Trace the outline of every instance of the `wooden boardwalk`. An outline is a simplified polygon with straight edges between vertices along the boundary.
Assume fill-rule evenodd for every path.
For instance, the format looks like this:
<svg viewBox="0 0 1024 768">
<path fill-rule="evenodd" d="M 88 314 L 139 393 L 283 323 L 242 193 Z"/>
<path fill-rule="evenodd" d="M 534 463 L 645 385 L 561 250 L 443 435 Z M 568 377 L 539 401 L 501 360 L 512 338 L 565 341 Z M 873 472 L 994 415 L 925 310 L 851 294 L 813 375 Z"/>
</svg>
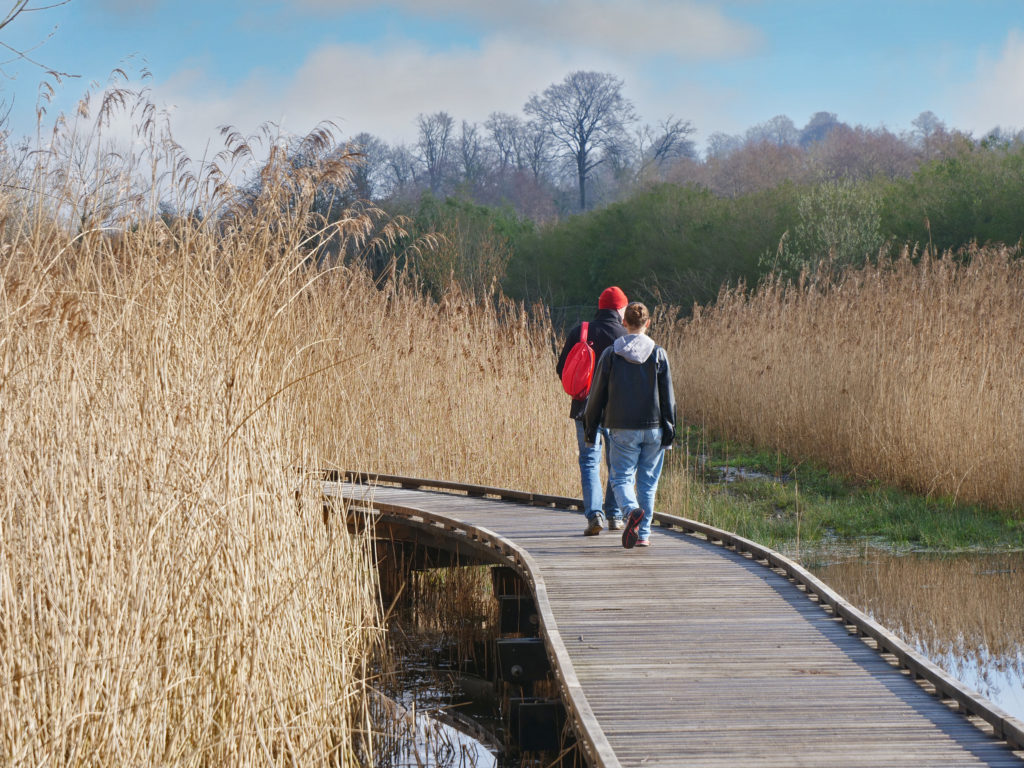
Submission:
<svg viewBox="0 0 1024 768">
<path fill-rule="evenodd" d="M 594 766 L 865 766 L 950 766 L 1022 766 L 1020 723 L 983 702 L 978 706 L 1011 740 L 1001 740 L 980 718 L 963 715 L 891 661 L 905 652 L 881 629 L 879 642 L 862 637 L 839 612 L 760 558 L 681 531 L 655 527 L 650 549 L 624 550 L 615 531 L 583 538 L 584 519 L 580 512 L 495 499 L 393 487 L 327 483 L 326 492 L 415 518 L 415 523 L 447 527 L 448 533 L 496 547 L 527 576 L 535 590 L 546 640 L 579 738 Z"/>
</svg>

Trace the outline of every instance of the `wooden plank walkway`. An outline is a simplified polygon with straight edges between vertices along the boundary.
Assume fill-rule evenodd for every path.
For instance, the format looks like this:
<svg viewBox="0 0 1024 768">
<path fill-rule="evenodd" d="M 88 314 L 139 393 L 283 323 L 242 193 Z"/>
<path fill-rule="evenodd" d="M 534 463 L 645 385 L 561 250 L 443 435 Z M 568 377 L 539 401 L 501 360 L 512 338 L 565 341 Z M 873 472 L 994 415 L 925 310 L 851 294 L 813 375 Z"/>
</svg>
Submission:
<svg viewBox="0 0 1024 768">
<path fill-rule="evenodd" d="M 495 533 L 526 551 L 552 611 L 545 629 L 560 638 L 572 668 L 561 673 L 585 698 L 584 716 L 591 714 L 603 735 L 597 740 L 598 764 L 606 766 L 862 766 L 866 767 L 977 766 L 1021 767 L 1023 754 L 985 732 L 921 687 L 781 574 L 747 557 L 680 532 L 655 528 L 650 549 L 623 550 L 617 532 L 583 538 L 584 517 L 578 512 L 422 490 L 327 483 L 328 493 L 419 510 Z"/>
</svg>

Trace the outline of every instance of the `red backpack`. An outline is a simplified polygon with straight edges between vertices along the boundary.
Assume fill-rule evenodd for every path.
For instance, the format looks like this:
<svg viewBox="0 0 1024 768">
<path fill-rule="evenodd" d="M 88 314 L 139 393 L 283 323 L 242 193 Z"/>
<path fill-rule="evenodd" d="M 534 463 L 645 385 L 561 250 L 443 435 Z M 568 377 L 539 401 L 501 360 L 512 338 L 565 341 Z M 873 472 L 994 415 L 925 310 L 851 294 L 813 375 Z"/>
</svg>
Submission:
<svg viewBox="0 0 1024 768">
<path fill-rule="evenodd" d="M 573 399 L 580 400 L 587 397 L 591 384 L 595 362 L 595 354 L 593 349 L 587 342 L 588 322 L 582 322 L 579 341 L 572 347 L 567 356 L 562 370 L 561 377 L 563 388 Z"/>
</svg>

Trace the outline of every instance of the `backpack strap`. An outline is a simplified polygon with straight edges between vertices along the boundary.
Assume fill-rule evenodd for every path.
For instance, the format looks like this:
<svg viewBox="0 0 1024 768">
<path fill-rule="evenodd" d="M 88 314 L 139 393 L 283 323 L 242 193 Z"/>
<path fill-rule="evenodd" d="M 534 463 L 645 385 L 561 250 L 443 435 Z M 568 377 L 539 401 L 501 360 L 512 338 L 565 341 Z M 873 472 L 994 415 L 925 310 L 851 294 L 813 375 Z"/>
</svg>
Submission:
<svg viewBox="0 0 1024 768">
<path fill-rule="evenodd" d="M 584 344 L 588 343 L 587 339 L 588 329 L 588 322 L 584 321 L 581 323 L 580 338 L 580 342 L 584 343 Z"/>
</svg>

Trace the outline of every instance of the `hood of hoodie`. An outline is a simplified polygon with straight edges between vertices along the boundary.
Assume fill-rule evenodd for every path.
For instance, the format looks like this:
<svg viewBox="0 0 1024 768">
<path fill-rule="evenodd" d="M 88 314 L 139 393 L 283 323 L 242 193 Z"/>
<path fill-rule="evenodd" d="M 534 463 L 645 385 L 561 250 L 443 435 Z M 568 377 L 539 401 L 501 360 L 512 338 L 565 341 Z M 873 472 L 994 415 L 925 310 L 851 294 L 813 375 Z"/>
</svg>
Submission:
<svg viewBox="0 0 1024 768">
<path fill-rule="evenodd" d="M 616 339 L 613 346 L 614 352 L 630 362 L 637 364 L 644 364 L 656 347 L 655 342 L 648 336 L 644 334 L 628 334 Z"/>
</svg>

